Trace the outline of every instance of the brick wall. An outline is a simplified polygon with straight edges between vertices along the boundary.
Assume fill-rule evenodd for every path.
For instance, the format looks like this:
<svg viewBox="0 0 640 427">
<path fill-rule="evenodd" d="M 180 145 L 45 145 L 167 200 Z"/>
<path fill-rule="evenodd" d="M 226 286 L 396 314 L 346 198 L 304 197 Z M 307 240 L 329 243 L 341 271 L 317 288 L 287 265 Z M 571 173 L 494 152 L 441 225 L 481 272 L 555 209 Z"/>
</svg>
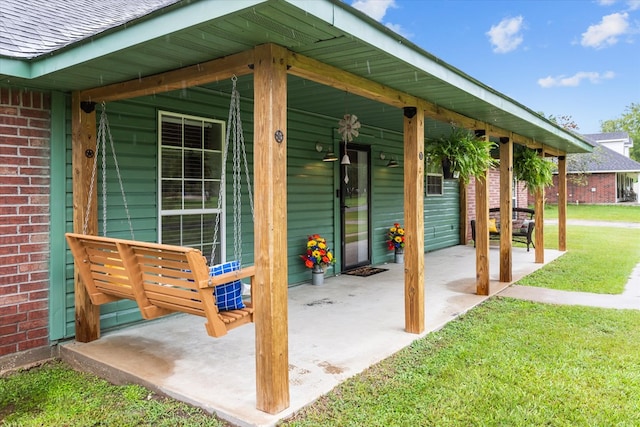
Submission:
<svg viewBox="0 0 640 427">
<path fill-rule="evenodd" d="M 489 184 L 488 188 L 489 192 L 489 207 L 491 208 L 500 206 L 500 172 L 496 169 L 489 170 Z M 468 186 L 467 193 L 467 216 L 469 220 L 474 219 L 476 215 L 475 190 L 475 181 L 472 177 Z M 518 207 L 527 207 L 528 201 L 528 194 L 524 182 L 519 182 L 517 185 L 517 189 L 516 194 Z M 471 240 L 471 231 L 469 226 L 467 236 L 467 241 Z"/>
<path fill-rule="evenodd" d="M 597 173 L 588 175 L 586 185 L 579 185 L 572 182 L 569 174 L 567 181 L 567 203 L 582 203 L 593 204 L 616 203 L 616 173 Z M 545 195 L 546 203 L 557 204 L 558 196 L 557 184 L 558 177 L 556 174 L 553 179 L 553 186 L 549 187 L 545 189 Z"/>
<path fill-rule="evenodd" d="M 16 89 L 0 88 L 0 334 L 0 356 L 48 345 L 48 278 L 49 240 L 50 148 L 50 99 L 48 94 L 22 91 Z"/>
</svg>

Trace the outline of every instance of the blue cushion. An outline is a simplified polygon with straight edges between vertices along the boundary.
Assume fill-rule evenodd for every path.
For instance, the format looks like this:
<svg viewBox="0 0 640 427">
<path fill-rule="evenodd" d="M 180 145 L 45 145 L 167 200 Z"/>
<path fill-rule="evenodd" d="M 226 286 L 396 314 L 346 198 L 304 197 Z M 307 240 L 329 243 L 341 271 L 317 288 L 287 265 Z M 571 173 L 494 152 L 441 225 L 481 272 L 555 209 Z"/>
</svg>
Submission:
<svg viewBox="0 0 640 427">
<path fill-rule="evenodd" d="M 214 294 L 219 311 L 241 309 L 245 308 L 242 298 L 242 283 L 239 279 L 235 281 L 216 286 L 214 289 Z M 232 261 L 210 267 L 210 276 L 217 276 L 226 273 L 239 270 L 240 268 L 239 262 L 237 261 Z"/>
</svg>

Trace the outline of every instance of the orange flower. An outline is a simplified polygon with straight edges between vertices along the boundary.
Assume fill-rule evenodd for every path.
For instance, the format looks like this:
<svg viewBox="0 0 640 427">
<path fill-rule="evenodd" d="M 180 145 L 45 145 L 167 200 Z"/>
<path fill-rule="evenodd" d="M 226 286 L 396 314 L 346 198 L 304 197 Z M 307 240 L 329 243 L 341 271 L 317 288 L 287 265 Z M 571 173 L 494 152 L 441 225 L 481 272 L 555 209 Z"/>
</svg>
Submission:
<svg viewBox="0 0 640 427">
<path fill-rule="evenodd" d="M 306 247 L 306 253 L 300 256 L 307 268 L 313 268 L 318 265 L 324 268 L 328 265 L 335 263 L 333 255 L 327 245 L 326 240 L 318 234 L 313 234 L 308 236 L 308 239 Z"/>
</svg>

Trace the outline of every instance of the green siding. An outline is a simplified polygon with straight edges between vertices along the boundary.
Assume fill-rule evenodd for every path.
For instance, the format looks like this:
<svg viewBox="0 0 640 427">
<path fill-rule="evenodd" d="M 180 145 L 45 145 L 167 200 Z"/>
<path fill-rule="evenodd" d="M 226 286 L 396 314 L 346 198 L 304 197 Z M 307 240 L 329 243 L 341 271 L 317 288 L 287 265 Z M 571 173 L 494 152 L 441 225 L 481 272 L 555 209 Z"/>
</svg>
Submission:
<svg viewBox="0 0 640 427">
<path fill-rule="evenodd" d="M 288 115 L 287 190 L 287 217 L 288 251 L 287 256 L 289 283 L 298 283 L 311 280 L 311 273 L 304 265 L 300 257 L 306 249 L 306 243 L 309 235 L 317 233 L 325 237 L 330 248 L 336 253 L 339 243 L 335 238 L 334 228 L 339 224 L 339 215 L 335 193 L 334 174 L 338 173 L 338 162 L 323 162 L 324 153 L 318 153 L 315 148 L 316 142 L 320 142 L 326 149 L 332 147 L 337 150 L 337 142 L 333 141 L 332 128 L 336 122 L 332 119 L 314 117 L 290 111 Z M 329 269 L 329 276 L 335 272 Z"/>
<path fill-rule="evenodd" d="M 379 130 L 373 134 L 377 137 L 371 153 L 372 181 L 371 189 L 372 193 L 372 264 L 381 264 L 387 262 L 393 262 L 394 254 L 387 247 L 387 234 L 390 227 L 396 222 L 404 224 L 404 179 L 403 156 L 403 135 L 395 133 L 385 132 Z M 387 164 L 392 157 L 398 160 L 400 167 L 388 169 Z M 385 152 L 385 160 L 380 159 L 380 152 Z"/>
<path fill-rule="evenodd" d="M 459 244 L 459 214 L 460 210 L 459 183 L 457 180 L 450 180 L 444 180 L 444 194 L 441 196 L 433 196 L 425 197 L 425 251 L 431 251 Z"/>
<path fill-rule="evenodd" d="M 308 235 L 318 233 L 325 237 L 337 258 L 336 267 L 328 271 L 328 275 L 339 274 L 340 256 L 340 209 L 336 191 L 339 187 L 340 162 L 322 162 L 328 148 L 338 153 L 340 140 L 336 132 L 339 118 L 327 117 L 291 110 L 288 114 L 287 145 L 287 228 L 288 254 L 272 254 L 287 263 L 290 285 L 311 281 L 311 275 L 299 257 L 305 249 Z M 107 111 L 136 240 L 154 241 L 158 240 L 157 171 L 157 111 L 161 110 L 227 121 L 229 97 L 202 89 L 186 90 L 107 104 Z M 357 143 L 371 146 L 371 190 L 372 264 L 392 262 L 393 254 L 386 246 L 387 229 L 395 222 L 403 222 L 403 139 L 401 134 L 368 126 L 364 120 Z M 425 197 L 425 239 L 427 251 L 457 244 L 459 202 L 457 181 L 446 181 L 444 197 Z M 131 238 L 113 161 L 108 154 L 107 235 Z M 132 301 L 122 301 L 101 306 L 102 329 L 111 328 L 140 320 L 140 314 Z M 251 264 L 254 258 L 253 224 L 246 181 L 242 184 L 242 240 L 243 264 Z M 65 267 L 65 337 L 74 336 L 73 259 L 67 251 Z M 250 178 L 253 185 L 253 104 L 244 98 L 241 102 L 243 127 Z M 69 121 L 67 125 L 66 228 L 72 230 L 71 135 Z M 227 243 L 227 259 L 233 256 L 232 185 L 227 185 L 226 227 Z M 391 156 L 399 161 L 402 167 L 388 169 L 386 165 Z M 102 232 L 102 201 L 99 197 L 99 231 Z M 323 145 L 325 151 L 318 153 L 315 148 L 317 142 Z M 231 172 L 231 157 L 227 164 L 227 173 Z M 386 160 L 379 159 L 380 152 L 385 152 Z M 101 176 L 97 186 L 101 190 Z"/>
</svg>

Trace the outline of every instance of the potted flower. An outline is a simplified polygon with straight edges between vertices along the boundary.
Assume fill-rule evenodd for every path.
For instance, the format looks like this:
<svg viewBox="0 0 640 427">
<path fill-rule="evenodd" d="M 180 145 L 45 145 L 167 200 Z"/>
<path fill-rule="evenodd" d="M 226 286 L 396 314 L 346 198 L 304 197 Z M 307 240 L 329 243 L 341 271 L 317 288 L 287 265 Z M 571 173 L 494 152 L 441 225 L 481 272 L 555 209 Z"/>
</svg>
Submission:
<svg viewBox="0 0 640 427">
<path fill-rule="evenodd" d="M 395 224 L 389 228 L 388 235 L 388 250 L 395 250 L 395 263 L 403 263 L 403 258 L 405 242 L 405 231 L 403 227 L 398 223 L 393 223 Z"/>
<path fill-rule="evenodd" d="M 335 263 L 335 259 L 331 251 L 327 245 L 326 240 L 318 234 L 315 234 L 308 237 L 306 248 L 306 252 L 300 256 L 307 268 L 312 269 L 312 284 L 319 285 L 323 283 L 324 275 L 324 271 L 326 267 Z"/>
</svg>

